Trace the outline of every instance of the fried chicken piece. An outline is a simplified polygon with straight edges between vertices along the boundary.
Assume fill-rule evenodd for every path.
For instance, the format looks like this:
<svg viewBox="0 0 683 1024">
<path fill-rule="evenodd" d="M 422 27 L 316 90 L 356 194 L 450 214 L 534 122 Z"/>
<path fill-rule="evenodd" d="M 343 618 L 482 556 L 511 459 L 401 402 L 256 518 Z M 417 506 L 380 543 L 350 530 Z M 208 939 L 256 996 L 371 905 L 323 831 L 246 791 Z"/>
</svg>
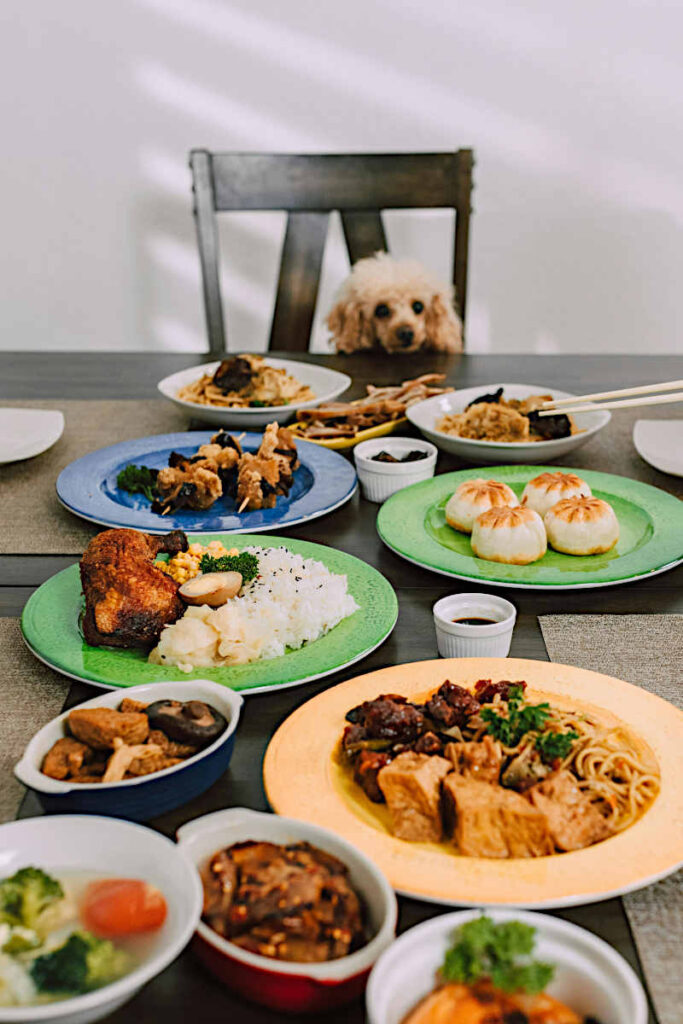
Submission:
<svg viewBox="0 0 683 1024">
<path fill-rule="evenodd" d="M 92 646 L 106 645 L 120 647 L 151 646 L 156 643 L 164 626 L 176 621 L 184 612 L 184 606 L 177 593 L 178 585 L 152 563 L 160 551 L 173 555 L 188 549 L 186 534 L 178 530 L 163 536 L 152 536 L 133 530 L 122 529 L 104 531 L 95 537 L 86 548 L 80 564 L 81 579 L 86 605 L 83 621 L 83 632 L 86 643 Z"/>
<path fill-rule="evenodd" d="M 122 712 L 102 707 L 76 709 L 70 712 L 67 721 L 72 736 L 91 747 L 100 750 L 113 749 L 117 738 L 127 744 L 143 744 L 149 735 L 149 721 L 147 715 L 137 712 Z"/>
<path fill-rule="evenodd" d="M 238 474 L 237 495 L 237 502 L 240 509 L 244 507 L 254 510 L 265 508 L 271 508 L 275 506 L 277 495 L 277 487 L 280 477 L 278 465 L 274 459 L 264 459 L 257 455 L 245 452 L 240 461 Z"/>
<path fill-rule="evenodd" d="M 57 780 L 64 780 L 78 773 L 87 756 L 92 753 L 88 745 L 75 739 L 65 737 L 56 741 L 44 757 L 41 767 L 42 774 Z"/>
<path fill-rule="evenodd" d="M 195 463 L 188 462 L 176 467 L 167 467 L 160 470 L 157 477 L 157 488 L 159 499 L 153 510 L 158 511 L 158 505 L 162 507 L 161 514 L 180 507 L 187 507 L 197 510 L 204 510 L 212 506 L 216 500 L 222 496 L 223 491 L 222 482 L 217 472 L 211 467 L 213 463 L 208 459 Z M 181 506 L 178 499 L 183 498 Z"/>
</svg>

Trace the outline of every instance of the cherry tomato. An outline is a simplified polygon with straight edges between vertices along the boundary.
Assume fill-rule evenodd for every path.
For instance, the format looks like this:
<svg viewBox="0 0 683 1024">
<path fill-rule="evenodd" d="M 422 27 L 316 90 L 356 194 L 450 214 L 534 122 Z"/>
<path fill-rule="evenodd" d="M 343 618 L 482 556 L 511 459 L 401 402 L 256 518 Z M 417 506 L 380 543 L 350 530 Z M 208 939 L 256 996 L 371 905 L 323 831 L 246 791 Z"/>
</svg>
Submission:
<svg viewBox="0 0 683 1024">
<path fill-rule="evenodd" d="M 103 938 L 111 938 L 156 930 L 163 924 L 167 913 L 166 901 L 159 889 L 140 880 L 128 879 L 107 879 L 91 883 L 86 890 L 82 908 L 82 914 L 85 926 L 97 936 Z"/>
</svg>

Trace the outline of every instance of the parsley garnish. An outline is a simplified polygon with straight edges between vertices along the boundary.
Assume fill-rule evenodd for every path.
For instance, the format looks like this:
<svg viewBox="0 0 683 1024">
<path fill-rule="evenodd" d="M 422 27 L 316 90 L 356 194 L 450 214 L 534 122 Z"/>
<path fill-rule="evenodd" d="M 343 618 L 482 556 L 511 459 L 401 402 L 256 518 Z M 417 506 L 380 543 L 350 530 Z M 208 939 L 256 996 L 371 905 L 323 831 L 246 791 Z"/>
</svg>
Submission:
<svg viewBox="0 0 683 1024">
<path fill-rule="evenodd" d="M 206 554 L 201 557 L 199 569 L 202 573 L 217 572 L 228 572 L 232 571 L 239 572 L 242 576 L 244 584 L 258 576 L 259 564 L 257 556 L 248 552 L 242 552 L 237 555 L 227 555 L 216 557 Z"/>
<path fill-rule="evenodd" d="M 130 493 L 143 493 L 151 502 L 156 496 L 156 480 L 158 471 L 145 466 L 137 466 L 133 464 L 129 464 L 117 474 L 117 486 Z"/>
<path fill-rule="evenodd" d="M 535 746 L 541 755 L 542 760 L 547 764 L 551 764 L 558 759 L 563 760 L 568 754 L 571 749 L 573 742 L 579 738 L 579 734 L 574 730 L 569 730 L 565 733 L 550 731 L 546 732 L 536 737 Z"/>
<path fill-rule="evenodd" d="M 534 731 L 542 731 L 550 715 L 550 705 L 546 702 L 537 705 L 525 704 L 522 697 L 522 691 L 520 687 L 512 687 L 507 703 L 507 716 L 498 714 L 493 708 L 484 708 L 480 714 L 481 719 L 487 724 L 487 732 L 497 739 L 505 746 L 516 746 L 527 732 Z"/>
<path fill-rule="evenodd" d="M 531 994 L 542 992 L 553 978 L 554 967 L 549 964 L 529 959 L 535 944 L 535 928 L 516 921 L 509 921 L 496 924 L 490 917 L 482 916 L 463 925 L 456 934 L 455 942 L 447 952 L 441 970 L 444 981 L 471 984 L 488 977 L 495 987 L 506 992 L 525 991 Z"/>
</svg>

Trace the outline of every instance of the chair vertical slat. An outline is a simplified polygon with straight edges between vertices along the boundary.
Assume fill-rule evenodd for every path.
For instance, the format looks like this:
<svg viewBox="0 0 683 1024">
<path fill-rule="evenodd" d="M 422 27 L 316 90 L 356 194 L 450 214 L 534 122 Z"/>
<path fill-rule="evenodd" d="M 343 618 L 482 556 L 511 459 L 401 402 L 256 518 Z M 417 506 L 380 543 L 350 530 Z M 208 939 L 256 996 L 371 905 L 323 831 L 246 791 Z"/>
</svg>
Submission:
<svg viewBox="0 0 683 1024">
<path fill-rule="evenodd" d="M 321 270 L 329 219 L 329 212 L 292 212 L 288 216 L 282 253 L 278 286 L 270 337 L 270 347 L 277 350 L 304 352 L 308 350 L 315 311 Z"/>
<path fill-rule="evenodd" d="M 193 211 L 195 218 L 202 275 L 202 283 L 206 322 L 209 339 L 209 352 L 213 355 L 220 355 L 227 350 L 227 343 L 220 286 L 219 263 L 219 246 L 215 212 L 214 193 L 210 152 L 203 150 L 193 150 L 190 155 L 190 164 L 193 174 Z"/>
<path fill-rule="evenodd" d="M 349 210 L 341 212 L 341 216 L 345 239 L 351 264 L 355 263 L 360 259 L 370 256 L 379 251 L 388 251 L 388 247 L 380 211 L 364 211 Z"/>
<path fill-rule="evenodd" d="M 458 150 L 456 166 L 458 205 L 456 211 L 456 219 L 454 243 L 453 280 L 456 291 L 456 302 L 463 325 L 463 346 L 465 342 L 465 331 L 467 296 L 468 253 L 469 245 L 469 228 L 471 209 L 473 154 L 472 149 Z"/>
</svg>

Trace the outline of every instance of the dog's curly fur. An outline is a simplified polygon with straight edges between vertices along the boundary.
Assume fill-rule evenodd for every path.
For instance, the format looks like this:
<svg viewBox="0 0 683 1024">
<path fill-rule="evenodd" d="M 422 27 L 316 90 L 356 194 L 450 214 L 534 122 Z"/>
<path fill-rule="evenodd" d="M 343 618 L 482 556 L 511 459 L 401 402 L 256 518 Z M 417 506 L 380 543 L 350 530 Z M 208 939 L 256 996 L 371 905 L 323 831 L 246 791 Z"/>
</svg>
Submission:
<svg viewBox="0 0 683 1024">
<path fill-rule="evenodd" d="M 445 352 L 462 351 L 462 324 L 454 308 L 454 289 L 438 280 L 416 261 L 397 261 L 385 253 L 378 253 L 371 257 L 359 260 L 343 285 L 326 320 L 336 351 L 347 353 L 381 346 L 390 354 L 408 354 L 422 349 Z"/>
</svg>

